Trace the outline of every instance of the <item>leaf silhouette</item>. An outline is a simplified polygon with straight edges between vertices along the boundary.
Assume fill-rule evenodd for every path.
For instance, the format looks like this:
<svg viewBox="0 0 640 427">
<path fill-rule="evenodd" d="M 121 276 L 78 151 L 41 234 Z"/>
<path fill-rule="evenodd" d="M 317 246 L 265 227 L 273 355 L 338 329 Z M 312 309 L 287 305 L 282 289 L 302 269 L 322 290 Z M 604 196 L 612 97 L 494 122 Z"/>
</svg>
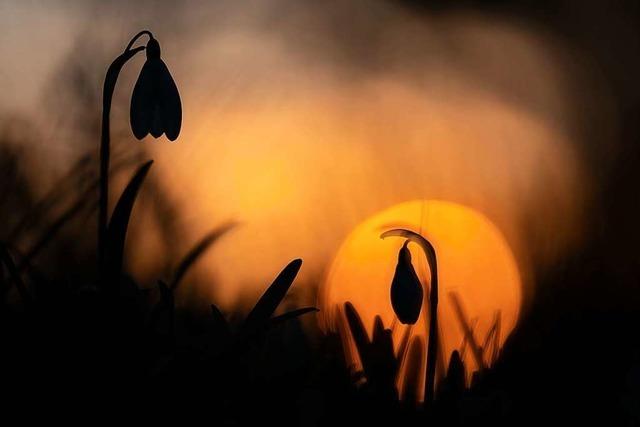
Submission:
<svg viewBox="0 0 640 427">
<path fill-rule="evenodd" d="M 26 267 L 53 239 L 64 226 L 82 212 L 91 212 L 99 205 L 94 195 L 95 191 L 99 184 L 99 179 L 92 179 L 89 171 L 81 170 L 76 165 L 64 178 L 54 184 L 52 190 L 27 214 L 21 220 L 11 232 L 7 240 L 10 244 L 15 241 L 25 232 L 30 230 L 39 222 L 52 215 L 53 209 L 61 205 L 64 201 L 66 194 L 70 194 L 80 189 L 79 194 L 70 206 L 63 211 L 39 237 L 17 264 L 18 269 L 21 273 Z M 120 160 L 111 167 L 110 176 L 114 175 L 121 170 L 137 161 L 137 156 L 127 156 Z M 89 158 L 85 156 L 81 161 L 85 161 Z"/>
<path fill-rule="evenodd" d="M 344 306 L 348 324 L 355 342 L 363 367 L 367 382 L 376 393 L 392 402 L 398 398 L 395 386 L 398 364 L 394 351 L 391 330 L 385 328 L 379 315 L 375 317 L 373 335 L 370 341 L 361 318 L 351 303 L 347 301 Z"/>
<path fill-rule="evenodd" d="M 449 386 L 454 392 L 461 393 L 465 388 L 466 376 L 464 364 L 458 351 L 454 350 L 451 355 L 447 372 L 446 380 Z"/>
<path fill-rule="evenodd" d="M 489 358 L 489 364 L 493 364 L 497 360 L 500 348 L 499 347 L 500 334 L 501 316 L 501 311 L 497 310 L 494 316 L 494 320 L 490 328 L 487 332 L 484 339 L 482 347 L 483 349 L 487 350 Z"/>
<path fill-rule="evenodd" d="M 277 325 L 311 312 L 317 312 L 320 310 L 315 307 L 303 307 L 305 308 L 296 309 L 270 319 L 271 325 Z"/>
<path fill-rule="evenodd" d="M 110 275 L 110 279 L 117 277 L 121 274 L 125 241 L 129 221 L 133 207 L 138 193 L 153 162 L 152 160 L 142 165 L 135 174 L 123 192 L 117 203 L 107 230 L 105 250 L 105 259 L 103 267 L 103 273 Z"/>
<path fill-rule="evenodd" d="M 368 347 L 370 343 L 365 327 L 355 308 L 351 302 L 346 302 L 344 306 L 347 320 L 354 340 L 359 353 L 361 357 L 366 357 L 368 353 Z"/>
<path fill-rule="evenodd" d="M 280 273 L 258 301 L 247 317 L 242 327 L 246 332 L 253 331 L 267 324 L 270 318 L 287 293 L 293 282 L 302 264 L 302 259 L 295 259 L 288 264 Z"/>
<path fill-rule="evenodd" d="M 187 271 L 205 252 L 205 251 L 221 237 L 238 224 L 234 222 L 229 222 L 216 228 L 203 237 L 185 256 L 179 264 L 169 287 L 172 291 L 176 290 Z"/>
</svg>

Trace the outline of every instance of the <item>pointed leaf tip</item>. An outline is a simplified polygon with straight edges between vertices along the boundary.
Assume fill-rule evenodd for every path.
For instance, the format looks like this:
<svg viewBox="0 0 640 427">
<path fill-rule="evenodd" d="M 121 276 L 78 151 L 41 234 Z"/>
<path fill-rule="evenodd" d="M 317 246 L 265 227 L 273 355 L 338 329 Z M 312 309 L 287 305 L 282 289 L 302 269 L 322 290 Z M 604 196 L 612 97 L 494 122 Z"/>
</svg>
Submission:
<svg viewBox="0 0 640 427">
<path fill-rule="evenodd" d="M 287 292 L 292 285 L 301 267 L 302 263 L 302 259 L 295 259 L 288 264 L 279 274 L 258 301 L 247 317 L 244 324 L 245 329 L 253 329 L 258 327 L 267 323 L 274 312 L 286 295 Z"/>
<path fill-rule="evenodd" d="M 368 350 L 370 342 L 366 329 L 362 320 L 355 308 L 351 302 L 346 302 L 344 305 L 345 314 L 350 331 L 361 358 L 366 361 L 368 354 Z"/>
</svg>

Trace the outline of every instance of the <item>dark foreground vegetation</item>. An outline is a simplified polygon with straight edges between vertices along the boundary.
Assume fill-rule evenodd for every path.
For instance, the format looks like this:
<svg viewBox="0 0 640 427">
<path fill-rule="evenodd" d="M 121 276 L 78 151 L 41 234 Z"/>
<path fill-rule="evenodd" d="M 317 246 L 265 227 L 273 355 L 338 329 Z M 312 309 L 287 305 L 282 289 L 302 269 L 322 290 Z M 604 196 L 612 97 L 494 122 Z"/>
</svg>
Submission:
<svg viewBox="0 0 640 427">
<path fill-rule="evenodd" d="M 204 416 L 215 425 L 319 425 L 366 424 L 421 425 L 436 422 L 443 425 L 517 424 L 550 420 L 572 422 L 594 419 L 614 425 L 631 425 L 638 422 L 639 381 L 637 313 L 557 308 L 552 302 L 558 295 L 542 295 L 508 341 L 495 365 L 476 376 L 469 388 L 465 388 L 462 363 L 452 354 L 446 378 L 438 384 L 435 402 L 426 408 L 409 398 L 399 403 L 394 386 L 398 362 L 390 343 L 390 332 L 379 322 L 372 337 L 367 336 L 354 308 L 349 304 L 344 309 L 363 360 L 364 372 L 353 375 L 345 362 L 340 337 L 302 328 L 300 315 L 314 316 L 312 307 L 274 315 L 303 262 L 296 259 L 284 268 L 245 318 L 222 312 L 213 304 L 208 314 L 175 309 L 174 293 L 187 269 L 226 229 L 217 229 L 186 254 L 169 281 L 143 286 L 124 274 L 113 275 L 107 284 L 96 273 L 94 282 L 76 281 L 73 273 L 63 270 L 56 280 L 48 279 L 30 262 L 36 255 L 19 254 L 9 243 L 2 244 L 2 299 L 0 325 L 3 408 L 29 415 L 47 415 L 51 409 L 73 416 L 87 411 L 93 417 L 134 412 L 154 419 L 172 414 L 183 416 Z M 421 349 L 409 348 L 409 357 Z M 594 276 L 596 282 L 607 278 Z"/>
<path fill-rule="evenodd" d="M 395 387 L 399 356 L 393 352 L 388 325 L 377 322 L 372 336 L 367 335 L 355 309 L 349 303 L 343 309 L 363 363 L 363 371 L 354 374 L 345 361 L 341 337 L 316 330 L 310 320 L 303 330 L 302 319 L 316 315 L 314 306 L 283 311 L 281 306 L 303 262 L 294 259 L 278 274 L 246 316 L 222 312 L 213 304 L 206 313 L 176 307 L 175 294 L 190 267 L 234 225 L 219 226 L 183 254 L 167 276 L 152 283 L 136 283 L 122 266 L 128 226 L 136 201 L 153 169 L 151 163 L 115 151 L 111 164 L 104 168 L 104 158 L 88 156 L 70 168 L 70 172 L 41 198 L 32 197 L 24 178 L 19 156 L 0 140 L 0 240 L 0 379 L 3 410 L 27 418 L 35 416 L 47 418 L 54 412 L 70 417 L 87 414 L 87 424 L 115 414 L 125 423 L 133 413 L 159 421 L 170 415 L 203 417 L 201 422 L 216 425 L 490 425 L 606 423 L 605 425 L 640 425 L 640 313 L 634 296 L 621 305 L 618 290 L 638 281 L 627 271 L 613 271 L 591 244 L 561 261 L 552 270 L 539 275 L 536 295 L 492 366 L 474 375 L 472 384 L 465 384 L 465 369 L 457 353 L 447 356 L 446 377 L 437 382 L 433 402 L 423 406 L 410 397 L 400 402 Z M 97 191 L 104 190 L 106 177 L 125 172 L 131 177 L 109 216 Z M 417 373 L 417 360 L 425 355 L 422 346 L 406 343 L 409 371 Z M 95 244 L 95 220 L 100 217 L 98 247 L 95 254 L 84 253 Z M 75 224 L 74 233 L 68 233 L 69 224 Z"/>
</svg>

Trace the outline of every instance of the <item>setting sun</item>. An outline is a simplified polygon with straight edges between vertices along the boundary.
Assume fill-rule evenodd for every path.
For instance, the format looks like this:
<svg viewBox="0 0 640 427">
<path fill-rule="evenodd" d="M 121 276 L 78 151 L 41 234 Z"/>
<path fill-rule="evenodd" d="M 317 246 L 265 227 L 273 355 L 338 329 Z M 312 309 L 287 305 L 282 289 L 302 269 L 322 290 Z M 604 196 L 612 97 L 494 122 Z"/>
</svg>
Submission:
<svg viewBox="0 0 640 427">
<path fill-rule="evenodd" d="M 521 282 L 515 259 L 507 243 L 499 231 L 486 217 L 471 209 L 454 203 L 430 200 L 406 202 L 392 207 L 371 217 L 356 228 L 341 246 L 330 268 L 320 294 L 321 322 L 324 329 L 338 331 L 342 316 L 336 308 L 348 301 L 353 304 L 371 335 L 375 316 L 380 315 L 386 328 L 393 328 L 396 347 L 408 327 L 397 322 L 389 298 L 389 288 L 394 272 L 398 252 L 405 239 L 399 238 L 380 239 L 380 233 L 390 229 L 400 227 L 418 232 L 427 238 L 435 248 L 438 260 L 439 290 L 439 306 L 438 311 L 441 346 L 438 371 L 442 372 L 442 359 L 448 360 L 452 351 L 457 349 L 462 352 L 467 371 L 472 372 L 478 369 L 478 351 L 483 352 L 482 364 L 492 363 L 491 349 L 473 348 L 463 344 L 466 328 L 470 329 L 478 347 L 488 344 L 496 352 L 517 322 L 521 301 Z M 425 256 L 417 245 L 409 244 L 414 266 L 424 287 L 430 285 L 430 275 Z M 420 317 L 410 333 L 426 340 L 425 310 L 421 311 Z M 491 330 L 497 330 L 495 341 L 485 340 Z M 351 363 L 358 365 L 357 357 L 352 357 Z M 399 383 L 403 381 L 401 368 Z M 355 354 L 352 346 L 350 354 Z"/>
</svg>

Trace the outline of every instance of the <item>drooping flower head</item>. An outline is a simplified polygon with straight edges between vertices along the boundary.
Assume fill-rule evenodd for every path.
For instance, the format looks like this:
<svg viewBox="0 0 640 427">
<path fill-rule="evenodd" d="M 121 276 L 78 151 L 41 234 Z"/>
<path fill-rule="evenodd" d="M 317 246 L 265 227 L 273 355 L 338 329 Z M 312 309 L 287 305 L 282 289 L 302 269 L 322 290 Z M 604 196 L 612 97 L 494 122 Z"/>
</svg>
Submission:
<svg viewBox="0 0 640 427">
<path fill-rule="evenodd" d="M 399 251 L 397 264 L 391 286 L 391 301 L 393 309 L 400 322 L 404 324 L 414 324 L 418 319 L 421 310 L 423 297 L 423 291 L 422 286 L 411 262 L 411 255 L 408 246 L 409 240 L 407 240 Z"/>
<path fill-rule="evenodd" d="M 147 59 L 141 71 L 133 91 L 130 112 L 130 121 L 132 130 L 136 138 L 141 139 L 150 133 L 153 137 L 158 138 L 164 133 L 169 140 L 173 141 L 177 139 L 181 128 L 182 114 L 181 102 L 177 87 L 165 63 L 161 58 L 160 44 L 153 36 L 147 43 L 146 52 Z"/>
</svg>

